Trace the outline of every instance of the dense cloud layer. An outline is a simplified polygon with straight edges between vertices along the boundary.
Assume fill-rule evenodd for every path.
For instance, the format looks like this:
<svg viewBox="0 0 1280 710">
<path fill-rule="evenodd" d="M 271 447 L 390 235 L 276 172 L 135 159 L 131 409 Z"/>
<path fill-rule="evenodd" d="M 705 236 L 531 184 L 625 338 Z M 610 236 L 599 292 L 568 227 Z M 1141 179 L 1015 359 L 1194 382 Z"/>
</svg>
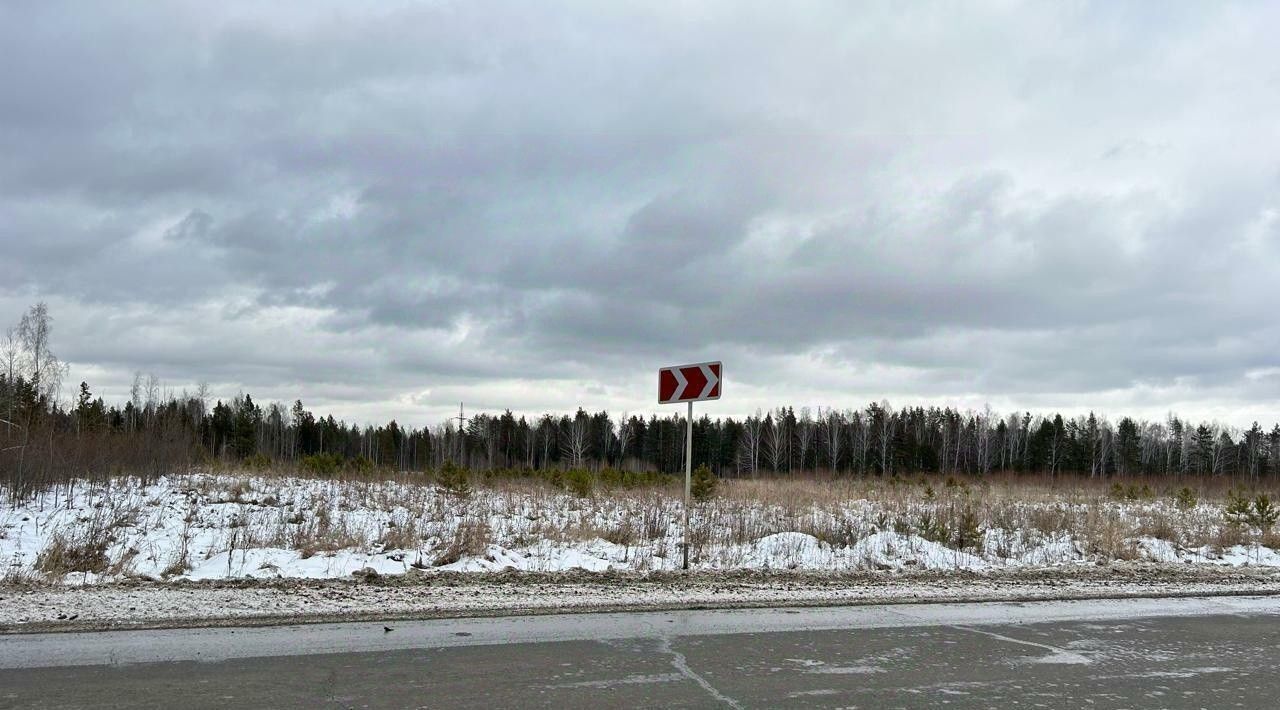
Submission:
<svg viewBox="0 0 1280 710">
<path fill-rule="evenodd" d="M 154 372 L 175 388 L 208 379 L 217 393 L 293 399 L 348 417 L 432 423 L 462 399 L 479 408 L 652 410 L 656 366 L 715 357 L 726 360 L 726 398 L 707 411 L 737 414 L 773 404 L 857 406 L 871 399 L 1007 408 L 1087 408 L 1157 416 L 1170 409 L 1236 423 L 1273 419 L 1280 388 L 1280 325 L 1272 314 L 1280 292 L 1280 58 L 1274 39 L 1280 8 L 1270 3 L 1161 6 L 1114 3 L 998 3 L 990 7 L 712 2 L 693 8 L 664 4 L 318 3 L 18 4 L 0 5 L 0 246 L 0 318 L 11 323 L 36 298 L 50 302 L 59 353 L 108 396 L 122 396 L 134 371 Z"/>
</svg>

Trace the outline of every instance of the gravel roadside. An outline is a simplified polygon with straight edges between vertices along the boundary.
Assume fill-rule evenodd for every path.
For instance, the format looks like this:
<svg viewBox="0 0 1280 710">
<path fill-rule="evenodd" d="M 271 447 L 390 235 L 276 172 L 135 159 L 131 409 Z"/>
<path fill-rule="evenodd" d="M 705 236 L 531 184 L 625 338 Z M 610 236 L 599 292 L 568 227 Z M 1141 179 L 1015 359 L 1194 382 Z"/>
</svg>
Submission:
<svg viewBox="0 0 1280 710">
<path fill-rule="evenodd" d="M 832 575 L 779 572 L 695 573 L 433 573 L 334 580 L 299 580 L 180 582 L 133 581 L 84 586 L 34 584 L 0 587 L 0 633 L 287 624 L 385 619 L 469 617 L 548 613 L 872 604 L 1280 594 L 1280 569 L 1119 563 L 1106 566 L 1059 567 L 985 573 L 884 572 Z"/>
</svg>

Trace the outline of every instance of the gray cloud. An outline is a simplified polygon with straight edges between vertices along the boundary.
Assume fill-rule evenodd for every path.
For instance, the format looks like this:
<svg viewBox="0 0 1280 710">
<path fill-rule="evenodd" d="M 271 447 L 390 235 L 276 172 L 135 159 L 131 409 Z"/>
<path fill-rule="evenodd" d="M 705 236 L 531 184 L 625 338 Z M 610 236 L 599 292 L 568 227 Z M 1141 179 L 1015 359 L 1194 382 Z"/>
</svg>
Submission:
<svg viewBox="0 0 1280 710">
<path fill-rule="evenodd" d="M 134 370 L 154 371 L 176 387 L 209 379 L 221 395 L 245 388 L 262 397 L 301 398 L 348 416 L 434 422 L 461 397 L 490 407 L 652 409 L 652 369 L 668 361 L 725 358 L 731 387 L 710 412 L 739 413 L 775 403 L 855 405 L 869 399 L 1015 407 L 1113 408 L 1156 416 L 1169 408 L 1232 420 L 1260 416 L 1274 399 L 1278 333 L 1270 311 L 1280 292 L 1280 146 L 1270 127 L 1280 115 L 1280 56 L 1269 33 L 1280 13 L 1264 3 L 1164 8 L 1104 3 L 986 8 L 708 3 L 695 8 L 423 2 L 356 7 L 346 3 L 163 3 L 135 9 L 51 3 L 9 3 L 0 9 L 0 83 L 0 320 L 12 322 L 32 299 L 49 299 L 71 373 L 118 397 Z"/>
</svg>

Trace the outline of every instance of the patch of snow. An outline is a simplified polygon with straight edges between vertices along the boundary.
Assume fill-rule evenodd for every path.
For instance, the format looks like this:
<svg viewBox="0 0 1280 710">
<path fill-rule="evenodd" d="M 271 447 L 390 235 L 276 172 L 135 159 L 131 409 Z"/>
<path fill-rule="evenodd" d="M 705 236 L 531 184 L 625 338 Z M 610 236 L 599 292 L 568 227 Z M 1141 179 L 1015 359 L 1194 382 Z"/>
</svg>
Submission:
<svg viewBox="0 0 1280 710">
<path fill-rule="evenodd" d="M 1157 562 L 1171 563 L 1178 562 L 1182 559 L 1179 549 L 1171 541 L 1148 537 L 1143 537 L 1136 541 L 1139 550 L 1145 559 Z"/>
<path fill-rule="evenodd" d="M 864 562 L 864 566 L 886 569 L 901 569 L 910 565 L 931 570 L 953 569 L 968 570 L 979 570 L 988 567 L 987 561 L 968 553 L 952 549 L 916 535 L 904 535 L 891 531 L 882 531 L 857 541 L 848 551 L 849 556 Z"/>
<path fill-rule="evenodd" d="M 782 532 L 765 536 L 747 547 L 740 563 L 740 567 L 754 569 L 792 569 L 803 568 L 808 569 L 829 565 L 832 560 L 832 552 L 829 545 L 824 544 L 812 535 L 796 532 Z"/>
</svg>

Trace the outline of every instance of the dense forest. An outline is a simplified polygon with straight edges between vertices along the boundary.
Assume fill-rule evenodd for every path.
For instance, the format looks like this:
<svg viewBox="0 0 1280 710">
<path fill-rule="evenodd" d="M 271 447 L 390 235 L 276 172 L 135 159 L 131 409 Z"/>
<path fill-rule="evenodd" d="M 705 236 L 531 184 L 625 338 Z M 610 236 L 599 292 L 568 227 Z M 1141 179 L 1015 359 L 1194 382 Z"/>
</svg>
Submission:
<svg viewBox="0 0 1280 710">
<path fill-rule="evenodd" d="M 678 415 L 613 417 L 606 412 L 543 415 L 535 419 L 511 414 L 475 414 L 458 427 L 456 419 L 418 430 L 395 423 L 359 426 L 312 413 L 301 402 L 259 404 L 248 394 L 212 401 L 205 386 L 175 394 L 165 390 L 157 378 L 136 376 L 129 401 L 109 405 L 82 381 L 72 399 L 59 397 L 66 368 L 50 350 L 51 319 L 45 306 L 39 303 L 0 342 L 0 483 L 17 495 L 71 478 L 120 474 L 155 475 L 211 461 L 259 467 L 293 463 L 309 468 L 429 470 L 450 461 L 472 468 L 598 468 L 670 472 L 683 470 L 684 419 Z M 995 471 L 1102 476 L 1158 476 L 1213 475 L 1252 479 L 1280 475 L 1280 424 L 1265 430 L 1256 423 L 1244 432 L 1172 416 L 1157 422 L 1089 416 L 999 414 L 934 407 L 895 408 L 883 401 L 858 409 L 779 408 L 740 419 L 697 419 L 694 423 L 694 465 L 705 463 L 722 477 L 817 471 L 859 475 L 929 472 L 978 475 Z"/>
</svg>

